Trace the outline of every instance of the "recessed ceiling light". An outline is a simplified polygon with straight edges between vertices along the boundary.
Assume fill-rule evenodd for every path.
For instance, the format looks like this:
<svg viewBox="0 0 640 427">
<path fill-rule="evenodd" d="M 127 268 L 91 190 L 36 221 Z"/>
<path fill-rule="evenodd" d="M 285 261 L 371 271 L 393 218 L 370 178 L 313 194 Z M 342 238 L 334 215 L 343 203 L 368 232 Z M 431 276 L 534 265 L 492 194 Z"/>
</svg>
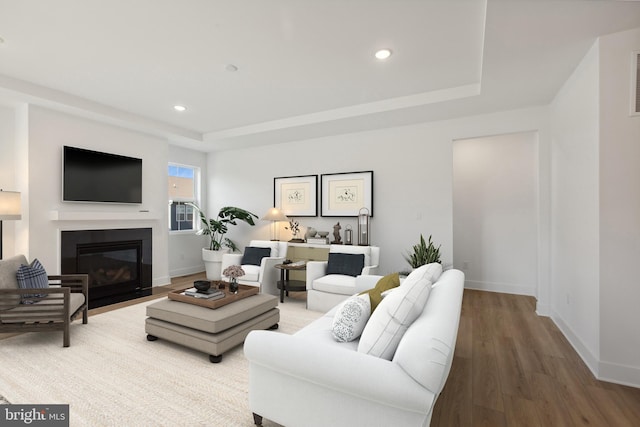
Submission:
<svg viewBox="0 0 640 427">
<path fill-rule="evenodd" d="M 172 108 L 177 111 L 182 112 L 186 110 L 186 107 L 181 105 L 176 105 Z"/>
<path fill-rule="evenodd" d="M 376 51 L 375 56 L 375 57 L 380 60 L 384 60 L 390 57 L 392 52 L 391 51 L 390 49 L 383 49 Z"/>
<path fill-rule="evenodd" d="M 233 64 L 230 64 L 226 65 L 225 69 L 230 72 L 234 72 L 238 71 L 238 67 Z"/>
</svg>

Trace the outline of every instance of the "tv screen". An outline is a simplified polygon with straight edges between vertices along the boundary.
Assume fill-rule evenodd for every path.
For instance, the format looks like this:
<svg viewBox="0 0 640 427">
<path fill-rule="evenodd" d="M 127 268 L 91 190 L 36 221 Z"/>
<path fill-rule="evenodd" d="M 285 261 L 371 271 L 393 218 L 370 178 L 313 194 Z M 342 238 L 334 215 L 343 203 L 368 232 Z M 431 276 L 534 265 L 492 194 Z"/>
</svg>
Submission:
<svg viewBox="0 0 640 427">
<path fill-rule="evenodd" d="M 63 201 L 88 202 L 137 203 L 142 203 L 142 159 L 88 150 L 74 147 L 64 146 L 63 159 Z"/>
</svg>

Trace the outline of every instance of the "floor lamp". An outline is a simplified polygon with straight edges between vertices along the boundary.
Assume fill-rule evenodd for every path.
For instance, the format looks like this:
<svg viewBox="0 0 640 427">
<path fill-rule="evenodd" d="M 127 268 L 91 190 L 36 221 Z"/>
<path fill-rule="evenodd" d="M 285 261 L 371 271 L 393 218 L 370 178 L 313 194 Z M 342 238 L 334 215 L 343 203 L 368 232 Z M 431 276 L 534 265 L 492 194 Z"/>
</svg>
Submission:
<svg viewBox="0 0 640 427">
<path fill-rule="evenodd" d="M 272 226 L 271 241 L 278 241 L 278 235 L 277 222 L 282 221 L 287 221 L 288 219 L 282 211 L 274 207 L 269 210 L 261 219 L 264 220 L 272 221 Z"/>
<path fill-rule="evenodd" d="M 17 220 L 21 219 L 21 196 L 19 192 L 7 191 L 2 191 L 0 188 L 0 259 L 3 259 L 3 253 L 2 242 L 3 238 L 2 233 L 2 221 L 7 220 Z"/>
</svg>

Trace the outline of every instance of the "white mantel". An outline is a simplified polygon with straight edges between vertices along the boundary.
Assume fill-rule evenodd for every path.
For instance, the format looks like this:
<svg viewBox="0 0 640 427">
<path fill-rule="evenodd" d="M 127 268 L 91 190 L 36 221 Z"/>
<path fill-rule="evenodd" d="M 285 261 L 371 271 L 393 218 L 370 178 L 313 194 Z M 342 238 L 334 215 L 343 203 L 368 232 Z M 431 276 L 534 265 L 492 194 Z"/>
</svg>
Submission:
<svg viewBox="0 0 640 427">
<path fill-rule="evenodd" d="M 143 210 L 139 211 L 111 212 L 103 211 L 79 211 L 53 210 L 50 213 L 50 221 L 109 221 L 114 220 L 123 221 L 134 221 L 157 220 L 161 219 L 159 214 L 155 212 Z"/>
</svg>

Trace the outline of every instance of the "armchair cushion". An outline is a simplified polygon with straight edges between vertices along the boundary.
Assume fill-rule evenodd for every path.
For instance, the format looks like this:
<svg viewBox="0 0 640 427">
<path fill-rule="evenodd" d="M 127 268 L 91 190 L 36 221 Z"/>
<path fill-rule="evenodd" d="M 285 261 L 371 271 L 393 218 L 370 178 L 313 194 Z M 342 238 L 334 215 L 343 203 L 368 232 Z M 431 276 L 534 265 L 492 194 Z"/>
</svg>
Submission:
<svg viewBox="0 0 640 427">
<path fill-rule="evenodd" d="M 345 275 L 327 275 L 313 281 L 313 290 L 334 294 L 337 294 L 350 296 L 356 293 L 355 288 L 356 279 L 354 277 Z"/>
<path fill-rule="evenodd" d="M 34 259 L 31 264 L 27 265 L 22 264 L 18 268 L 16 275 L 19 288 L 24 289 L 41 289 L 49 287 L 48 277 L 46 271 L 38 259 Z M 26 304 L 32 304 L 38 301 L 38 299 L 46 296 L 46 294 L 24 294 L 22 297 L 21 303 Z"/>
<path fill-rule="evenodd" d="M 329 253 L 328 258 L 327 275 L 334 274 L 340 274 L 354 277 L 362 273 L 362 269 L 364 268 L 365 256 L 364 254 L 334 253 Z"/>
<path fill-rule="evenodd" d="M 251 265 L 260 266 L 262 258 L 269 257 L 271 253 L 271 249 L 266 247 L 256 247 L 250 246 L 245 248 L 241 263 L 243 265 Z"/>
<path fill-rule="evenodd" d="M 409 327 L 423 311 L 431 289 L 431 282 L 424 277 L 407 285 L 402 285 L 385 297 L 371 316 L 361 335 L 358 347 L 358 351 L 388 360 L 392 359 L 400 341 Z"/>
<path fill-rule="evenodd" d="M 17 280 L 16 272 L 20 265 L 28 263 L 24 255 L 18 255 L 4 260 L 0 260 L 0 289 L 17 289 L 19 288 Z M 20 302 L 20 297 L 17 295 L 6 295 L 0 306 L 0 310 L 8 309 L 18 305 Z"/>
<path fill-rule="evenodd" d="M 258 264 L 258 266 L 249 264 L 244 266 L 244 263 L 241 267 L 245 273 L 245 275 L 241 277 L 241 279 L 246 281 L 257 282 L 259 279 L 260 272 L 261 268 Z"/>
</svg>

